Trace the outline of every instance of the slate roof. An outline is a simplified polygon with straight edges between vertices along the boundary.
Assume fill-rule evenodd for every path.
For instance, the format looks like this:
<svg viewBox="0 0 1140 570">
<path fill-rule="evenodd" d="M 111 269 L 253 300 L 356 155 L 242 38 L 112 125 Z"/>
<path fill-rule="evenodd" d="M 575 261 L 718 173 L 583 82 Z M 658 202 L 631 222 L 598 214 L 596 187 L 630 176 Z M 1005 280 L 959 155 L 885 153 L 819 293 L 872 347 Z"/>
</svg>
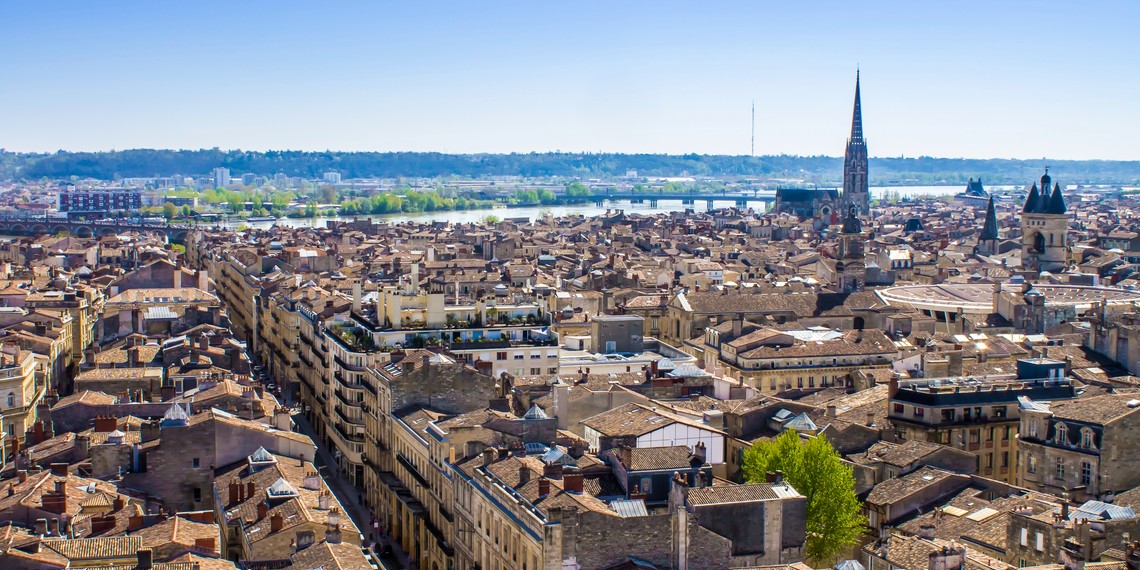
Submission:
<svg viewBox="0 0 1140 570">
<path fill-rule="evenodd" d="M 779 499 L 781 495 L 790 496 L 799 496 L 798 492 L 789 485 L 782 483 L 775 484 L 769 483 L 732 485 L 694 488 L 689 490 L 686 501 L 690 506 L 704 506 L 716 504 L 741 503 Z"/>
<path fill-rule="evenodd" d="M 1090 424 L 1103 425 L 1140 410 L 1140 405 L 1131 408 L 1128 402 L 1140 402 L 1139 394 L 1108 394 L 1089 398 L 1055 402 L 1050 405 L 1054 418 L 1064 420 L 1070 420 Z"/>
</svg>

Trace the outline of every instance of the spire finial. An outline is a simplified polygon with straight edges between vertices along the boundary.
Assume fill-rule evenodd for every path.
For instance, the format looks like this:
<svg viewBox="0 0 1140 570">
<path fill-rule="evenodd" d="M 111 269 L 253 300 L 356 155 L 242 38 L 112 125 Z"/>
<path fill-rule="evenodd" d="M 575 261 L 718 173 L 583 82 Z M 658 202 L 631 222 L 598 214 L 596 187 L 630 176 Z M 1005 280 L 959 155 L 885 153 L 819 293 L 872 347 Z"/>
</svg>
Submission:
<svg viewBox="0 0 1140 570">
<path fill-rule="evenodd" d="M 853 142 L 861 143 L 863 139 L 861 113 L 860 78 L 860 73 L 857 67 L 857 77 L 854 102 L 852 125 L 850 139 Z"/>
</svg>

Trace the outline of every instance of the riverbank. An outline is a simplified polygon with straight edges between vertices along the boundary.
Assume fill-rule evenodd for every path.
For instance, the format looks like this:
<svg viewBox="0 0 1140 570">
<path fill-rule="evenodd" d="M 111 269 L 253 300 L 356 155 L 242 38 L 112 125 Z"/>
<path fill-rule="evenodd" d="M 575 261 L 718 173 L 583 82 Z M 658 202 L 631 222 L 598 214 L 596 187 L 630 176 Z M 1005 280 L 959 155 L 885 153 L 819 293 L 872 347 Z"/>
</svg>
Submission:
<svg viewBox="0 0 1140 570">
<path fill-rule="evenodd" d="M 310 218 L 283 218 L 275 221 L 253 222 L 246 220 L 229 220 L 212 225 L 233 228 L 245 226 L 264 230 L 275 225 L 294 227 L 323 227 L 330 221 L 350 221 L 354 219 L 369 219 L 391 223 L 445 221 L 456 223 L 471 223 L 483 221 L 489 214 L 502 218 L 537 220 L 548 213 L 554 217 L 575 216 L 597 216 L 616 209 L 631 213 L 649 215 L 689 210 L 703 212 L 708 210 L 708 202 L 697 198 L 692 205 L 681 202 L 689 196 L 679 196 L 675 198 L 658 200 L 655 205 L 649 202 L 633 203 L 627 200 L 605 201 L 601 207 L 593 202 L 579 204 L 540 206 L 500 206 L 486 209 L 338 216 L 326 216 Z M 960 193 L 963 189 L 961 186 L 919 186 L 871 187 L 872 198 L 880 199 L 887 192 L 897 193 L 900 198 L 929 197 L 948 197 Z M 713 201 L 713 209 L 736 207 L 735 200 Z M 766 209 L 770 203 L 754 202 L 751 207 L 758 209 L 762 206 Z"/>
</svg>

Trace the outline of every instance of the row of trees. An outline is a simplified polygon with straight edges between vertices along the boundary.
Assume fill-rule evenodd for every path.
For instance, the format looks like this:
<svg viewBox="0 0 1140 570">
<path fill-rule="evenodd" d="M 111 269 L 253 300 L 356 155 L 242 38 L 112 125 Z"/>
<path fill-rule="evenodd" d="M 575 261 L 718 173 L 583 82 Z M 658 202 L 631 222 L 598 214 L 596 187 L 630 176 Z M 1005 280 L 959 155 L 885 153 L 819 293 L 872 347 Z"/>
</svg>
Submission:
<svg viewBox="0 0 1140 570">
<path fill-rule="evenodd" d="M 461 196 L 456 198 L 442 197 L 438 191 L 421 191 L 407 190 L 403 194 L 387 193 L 376 194 L 370 197 L 362 197 L 343 200 L 338 207 L 341 215 L 373 214 L 382 214 L 408 212 L 426 212 L 476 209 L 490 206 L 490 202 Z"/>
<path fill-rule="evenodd" d="M 804 178 L 823 184 L 838 184 L 842 171 L 841 157 L 781 155 L 754 156 L 585 153 L 540 153 L 474 154 L 274 151 L 260 152 L 212 149 L 195 150 L 140 149 L 108 152 L 0 153 L 0 176 L 21 179 L 59 179 L 75 176 L 111 180 L 120 177 L 143 177 L 178 174 L 205 175 L 219 165 L 241 173 L 252 172 L 270 175 L 278 173 L 310 179 L 320 178 L 324 172 L 337 171 L 347 178 L 381 177 L 386 178 L 482 177 L 505 175 L 532 177 L 585 177 L 622 176 L 631 169 L 644 176 L 747 176 Z M 987 183 L 1023 183 L 1038 176 L 1045 160 L 940 158 L 922 157 L 879 157 L 869 159 L 873 185 L 904 181 L 908 184 L 964 184 L 969 177 L 983 176 Z M 1125 183 L 1140 180 L 1140 161 L 1077 161 L 1050 159 L 1046 161 L 1068 181 Z"/>
</svg>

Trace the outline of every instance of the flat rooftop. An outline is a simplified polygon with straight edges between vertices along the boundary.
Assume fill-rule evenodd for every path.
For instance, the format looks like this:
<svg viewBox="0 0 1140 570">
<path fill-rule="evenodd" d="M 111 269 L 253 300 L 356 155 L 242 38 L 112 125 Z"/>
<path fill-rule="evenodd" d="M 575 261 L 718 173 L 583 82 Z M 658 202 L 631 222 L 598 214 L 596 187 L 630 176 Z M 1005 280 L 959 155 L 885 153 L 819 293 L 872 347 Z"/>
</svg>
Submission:
<svg viewBox="0 0 1140 570">
<path fill-rule="evenodd" d="M 889 288 L 877 291 L 878 296 L 885 302 L 893 306 L 908 306 L 914 309 L 956 313 L 960 309 L 967 314 L 988 314 L 994 312 L 993 293 L 993 284 L 943 284 L 939 285 L 908 285 Z M 1112 304 L 1140 302 L 1140 291 L 1133 291 L 1119 288 L 1075 285 L 1055 285 L 1039 284 L 1032 287 L 1045 296 L 1047 306 L 1070 306 L 1080 309 L 1085 309 L 1102 300 Z"/>
</svg>

